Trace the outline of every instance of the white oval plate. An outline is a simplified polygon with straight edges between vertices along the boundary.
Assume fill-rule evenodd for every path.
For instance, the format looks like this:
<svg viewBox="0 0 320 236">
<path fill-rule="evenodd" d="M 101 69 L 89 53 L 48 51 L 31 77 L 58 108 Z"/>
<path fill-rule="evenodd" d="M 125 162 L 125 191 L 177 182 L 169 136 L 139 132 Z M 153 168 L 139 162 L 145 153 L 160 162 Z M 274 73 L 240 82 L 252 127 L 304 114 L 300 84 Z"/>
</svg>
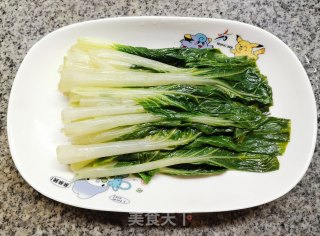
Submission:
<svg viewBox="0 0 320 236">
<path fill-rule="evenodd" d="M 282 196 L 292 189 L 304 175 L 312 158 L 315 145 L 317 125 L 315 99 L 307 75 L 294 53 L 280 40 L 271 34 L 259 28 L 247 24 L 225 20 L 165 17 L 132 17 L 124 18 L 105 19 L 74 24 L 55 31 L 46 36 L 33 46 L 25 57 L 15 78 L 10 97 L 8 112 L 8 135 L 11 153 L 16 166 L 22 176 L 31 186 L 44 195 L 57 201 L 82 208 L 110 211 L 133 212 L 215 212 L 246 208 L 264 204 Z M 77 37 L 96 37 L 124 44 L 156 48 L 169 47 L 192 46 L 199 47 L 195 40 L 190 43 L 183 40 L 185 34 L 190 34 L 198 38 L 197 33 L 202 33 L 207 39 L 205 46 L 219 48 L 230 57 L 235 55 L 230 51 L 238 43 L 236 39 L 238 34 L 244 41 L 242 46 L 248 46 L 249 42 L 263 45 L 264 51 L 255 52 L 263 47 L 252 49 L 258 57 L 257 63 L 263 74 L 267 76 L 274 93 L 274 105 L 271 110 L 272 115 L 292 119 L 292 132 L 291 139 L 284 156 L 280 157 L 280 170 L 268 173 L 254 173 L 230 171 L 218 176 L 195 178 L 180 178 L 161 175 L 156 176 L 147 186 L 136 178 L 110 179 L 106 182 L 94 180 L 70 182 L 73 176 L 66 166 L 57 163 L 55 150 L 56 146 L 67 141 L 60 131 L 62 124 L 60 117 L 61 110 L 68 105 L 57 89 L 59 78 L 58 70 L 69 47 L 76 42 Z"/>
</svg>

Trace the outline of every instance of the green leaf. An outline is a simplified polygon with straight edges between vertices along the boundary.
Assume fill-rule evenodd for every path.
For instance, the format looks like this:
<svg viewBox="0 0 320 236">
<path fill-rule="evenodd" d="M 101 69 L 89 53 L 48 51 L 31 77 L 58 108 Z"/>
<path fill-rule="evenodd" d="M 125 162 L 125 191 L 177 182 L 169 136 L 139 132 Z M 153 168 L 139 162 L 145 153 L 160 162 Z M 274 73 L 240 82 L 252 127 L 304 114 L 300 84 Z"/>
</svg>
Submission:
<svg viewBox="0 0 320 236">
<path fill-rule="evenodd" d="M 172 175 L 187 176 L 196 176 L 211 175 L 215 175 L 223 173 L 227 170 L 227 168 L 219 166 L 210 165 L 206 164 L 197 164 L 191 163 L 193 164 L 183 164 L 175 165 L 168 167 L 161 168 L 159 171 L 160 173 Z"/>
<path fill-rule="evenodd" d="M 254 60 L 246 57 L 228 57 L 224 55 L 217 49 L 206 49 L 202 50 L 178 48 L 150 49 L 116 44 L 114 48 L 120 51 L 140 56 L 165 63 L 175 66 L 186 68 L 186 67 L 197 68 L 193 73 L 194 75 L 203 76 L 210 78 L 219 78 L 224 82 L 224 86 L 219 85 L 219 88 L 226 93 L 233 93 L 243 99 L 246 94 L 249 97 L 253 95 L 252 100 L 256 100 L 260 103 L 266 105 L 272 105 L 272 91 L 267 82 L 266 77 L 260 74 L 257 68 Z"/>
<path fill-rule="evenodd" d="M 154 175 L 160 171 L 157 169 L 153 170 L 152 170 L 144 172 L 136 173 L 135 175 L 141 178 L 146 184 L 149 183 Z"/>
<path fill-rule="evenodd" d="M 199 149 L 196 148 L 192 149 L 180 149 L 172 151 L 164 151 L 142 152 L 135 153 L 118 156 L 113 166 L 108 165 L 106 166 L 102 166 L 90 167 L 90 165 L 79 170 L 75 171 L 77 178 L 88 178 L 105 177 L 126 174 L 138 173 L 176 165 L 190 163 L 205 164 L 223 167 L 230 169 L 262 172 L 277 170 L 280 166 L 276 157 L 267 155 L 231 152 L 223 149 L 208 147 L 204 147 Z"/>
<path fill-rule="evenodd" d="M 253 156 L 244 158 L 240 157 L 230 158 L 217 158 L 206 161 L 205 163 L 208 164 L 218 165 L 226 168 L 232 170 L 244 171 L 255 172 L 265 172 L 274 171 L 279 169 L 279 162 L 277 158 L 278 157 L 265 155 L 263 156 Z"/>
</svg>

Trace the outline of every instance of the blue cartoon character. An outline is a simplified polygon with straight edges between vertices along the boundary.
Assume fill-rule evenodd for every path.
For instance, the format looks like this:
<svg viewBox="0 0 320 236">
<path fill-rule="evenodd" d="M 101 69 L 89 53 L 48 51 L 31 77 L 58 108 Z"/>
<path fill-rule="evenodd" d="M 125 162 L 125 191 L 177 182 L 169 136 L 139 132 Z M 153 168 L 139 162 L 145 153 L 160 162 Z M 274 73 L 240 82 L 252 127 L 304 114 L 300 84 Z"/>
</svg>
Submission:
<svg viewBox="0 0 320 236">
<path fill-rule="evenodd" d="M 181 48 L 196 48 L 200 49 L 209 48 L 213 48 L 213 46 L 211 45 L 209 45 L 212 40 L 212 39 L 201 33 L 198 33 L 194 35 L 189 34 L 185 34 L 183 39 L 179 42 L 181 42 Z"/>
<path fill-rule="evenodd" d="M 74 193 L 76 193 L 79 198 L 83 199 L 87 199 L 92 197 L 100 193 L 102 193 L 108 190 L 109 188 L 109 186 L 104 179 L 95 179 L 91 180 L 87 179 L 85 180 L 79 180 L 75 181 L 73 186 L 72 189 Z"/>
<path fill-rule="evenodd" d="M 131 187 L 131 183 L 122 179 L 124 178 L 120 176 L 121 177 L 117 177 L 110 179 L 93 179 L 79 180 L 75 181 L 73 186 L 72 189 L 74 193 L 76 193 L 79 198 L 83 199 L 87 199 L 92 197 L 98 194 L 102 193 L 106 191 L 111 187 L 113 191 L 118 191 L 119 189 L 124 190 L 129 190 Z"/>
<path fill-rule="evenodd" d="M 127 181 L 123 180 L 123 178 L 121 177 L 116 177 L 114 178 L 109 180 L 107 184 L 109 188 L 110 186 L 114 191 L 118 191 L 120 189 L 125 190 L 129 190 L 131 188 L 131 184 Z"/>
</svg>

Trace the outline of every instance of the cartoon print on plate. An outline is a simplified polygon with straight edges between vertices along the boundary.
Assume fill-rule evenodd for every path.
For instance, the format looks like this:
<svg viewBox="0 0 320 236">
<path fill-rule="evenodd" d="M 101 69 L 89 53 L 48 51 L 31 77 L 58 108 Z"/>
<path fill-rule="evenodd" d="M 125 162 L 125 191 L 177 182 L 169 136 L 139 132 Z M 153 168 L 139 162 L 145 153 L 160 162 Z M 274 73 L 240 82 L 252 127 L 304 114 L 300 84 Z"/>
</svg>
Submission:
<svg viewBox="0 0 320 236">
<path fill-rule="evenodd" d="M 232 44 L 230 44 L 230 40 L 228 40 L 232 34 L 228 32 L 230 31 L 228 29 L 226 30 L 222 33 L 218 33 L 218 38 L 217 36 L 214 40 L 215 47 L 222 49 L 223 48 L 231 49 L 235 46 Z"/>
<path fill-rule="evenodd" d="M 181 42 L 181 48 L 196 48 L 200 49 L 209 48 L 213 48 L 213 46 L 211 45 L 209 45 L 212 40 L 212 38 L 209 38 L 205 35 L 201 33 L 198 33 L 194 35 L 190 34 L 185 34 L 183 39 L 179 42 Z"/>
<path fill-rule="evenodd" d="M 142 188 L 138 188 L 137 187 L 136 192 L 141 193 L 143 192 L 143 189 Z"/>
<path fill-rule="evenodd" d="M 95 179 L 79 180 L 75 181 L 72 189 L 74 193 L 76 193 L 79 198 L 85 199 L 90 198 L 100 193 L 102 193 L 106 191 L 111 187 L 113 191 L 118 191 L 119 189 L 124 190 L 128 190 L 131 188 L 131 184 L 127 181 L 123 180 L 123 177 L 114 177 L 116 178 L 106 179 Z"/>
<path fill-rule="evenodd" d="M 236 56 L 248 56 L 248 57 L 256 60 L 258 59 L 258 55 L 263 54 L 265 53 L 265 49 L 263 45 L 256 43 L 252 43 L 241 38 L 241 36 L 237 35 L 237 44 L 235 45 L 235 49 L 231 49 L 230 52 L 234 54 Z"/>
<path fill-rule="evenodd" d="M 98 179 L 94 179 L 90 180 L 91 179 L 88 179 L 84 180 L 79 180 L 75 181 L 73 186 L 72 189 L 73 192 L 76 193 L 79 198 L 84 199 L 90 198 L 100 193 L 102 193 L 108 190 L 109 188 L 109 186 L 102 180 Z"/>
<path fill-rule="evenodd" d="M 71 185 L 71 181 L 69 181 L 60 177 L 56 176 L 52 176 L 50 179 L 51 183 L 53 183 L 53 184 L 62 188 L 67 188 Z"/>
<path fill-rule="evenodd" d="M 107 184 L 110 187 L 115 191 L 118 191 L 120 189 L 125 190 L 129 190 L 131 187 L 131 183 L 127 182 L 129 181 L 122 180 L 124 179 L 120 177 L 116 177 L 114 178 L 109 180 Z"/>
<path fill-rule="evenodd" d="M 219 36 L 215 38 L 215 41 L 226 41 L 227 40 L 229 35 L 230 35 L 232 34 L 228 33 L 228 28 L 224 33 L 220 34 L 217 35 Z"/>
<path fill-rule="evenodd" d="M 50 179 L 51 183 L 59 187 L 64 188 L 69 188 L 71 185 L 72 192 L 76 194 L 79 198 L 83 199 L 87 199 L 95 196 L 101 193 L 112 190 L 111 192 L 116 192 L 119 190 L 128 190 L 132 188 L 132 185 L 139 185 L 134 187 L 140 187 L 142 183 L 142 180 L 134 178 L 124 179 L 129 176 L 127 175 L 123 176 L 118 176 L 113 178 L 89 179 L 85 179 L 77 180 L 73 182 L 69 181 L 57 176 L 52 176 Z"/>
</svg>

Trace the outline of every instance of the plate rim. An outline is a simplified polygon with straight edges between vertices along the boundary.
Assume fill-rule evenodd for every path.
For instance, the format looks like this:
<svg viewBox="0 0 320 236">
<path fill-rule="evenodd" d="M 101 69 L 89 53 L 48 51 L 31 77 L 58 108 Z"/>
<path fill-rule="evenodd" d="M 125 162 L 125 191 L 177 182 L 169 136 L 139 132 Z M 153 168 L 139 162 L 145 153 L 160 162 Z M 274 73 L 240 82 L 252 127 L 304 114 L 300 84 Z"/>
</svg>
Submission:
<svg viewBox="0 0 320 236">
<path fill-rule="evenodd" d="M 20 75 L 21 68 L 29 54 L 38 47 L 38 45 L 48 37 L 60 31 L 64 31 L 82 24 L 92 24 L 106 21 L 111 22 L 134 20 L 159 20 L 170 21 L 174 20 L 189 21 L 199 21 L 216 22 L 237 24 L 241 26 L 253 28 L 260 31 L 263 31 L 272 38 L 277 41 L 290 52 L 291 56 L 299 65 L 304 75 L 308 80 L 304 82 L 308 88 L 310 98 L 312 102 L 311 106 L 314 113 L 312 119 L 314 122 L 312 142 L 303 171 L 301 171 L 294 184 L 287 186 L 285 190 L 280 194 L 259 203 L 248 204 L 244 207 L 232 208 L 227 208 L 224 210 L 211 210 L 191 211 L 194 212 L 222 212 L 245 209 L 254 207 L 266 204 L 284 196 L 289 192 L 299 183 L 306 173 L 312 160 L 315 149 L 317 137 L 317 105 L 313 88 L 312 88 L 309 77 L 297 56 L 290 47 L 286 45 L 283 41 L 268 31 L 256 26 L 242 22 L 233 20 L 212 18 L 196 17 L 163 16 L 125 16 L 119 17 L 104 18 L 79 22 L 61 27 L 45 35 L 29 48 L 22 61 L 12 83 L 7 108 L 7 137 L 10 153 L 15 166 L 21 176 L 33 189 L 52 200 L 68 205 L 85 209 L 104 211 L 123 212 L 129 212 L 128 210 L 118 209 L 120 210 L 83 206 L 65 201 L 57 200 L 38 187 L 33 183 L 23 171 L 15 150 L 14 145 L 11 116 L 13 116 L 12 111 L 12 97 L 15 96 L 15 88 L 17 83 L 17 79 Z M 183 213 L 183 211 L 172 211 L 172 213 Z M 144 210 L 136 212 L 152 212 Z"/>
</svg>

